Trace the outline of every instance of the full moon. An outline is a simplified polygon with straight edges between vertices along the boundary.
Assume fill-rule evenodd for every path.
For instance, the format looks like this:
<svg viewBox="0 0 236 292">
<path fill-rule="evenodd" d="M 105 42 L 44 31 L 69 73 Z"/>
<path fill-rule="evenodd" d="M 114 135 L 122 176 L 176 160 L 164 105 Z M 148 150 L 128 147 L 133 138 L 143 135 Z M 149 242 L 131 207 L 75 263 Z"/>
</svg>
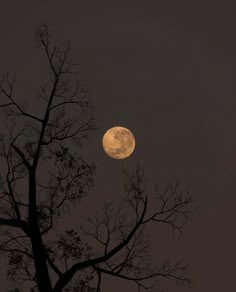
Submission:
<svg viewBox="0 0 236 292">
<path fill-rule="evenodd" d="M 122 159 L 126 158 L 131 155 L 135 148 L 135 140 L 134 136 L 130 130 L 124 127 L 118 126 L 108 129 L 103 137 L 102 143 L 104 151 L 111 157 L 115 159 Z"/>
</svg>

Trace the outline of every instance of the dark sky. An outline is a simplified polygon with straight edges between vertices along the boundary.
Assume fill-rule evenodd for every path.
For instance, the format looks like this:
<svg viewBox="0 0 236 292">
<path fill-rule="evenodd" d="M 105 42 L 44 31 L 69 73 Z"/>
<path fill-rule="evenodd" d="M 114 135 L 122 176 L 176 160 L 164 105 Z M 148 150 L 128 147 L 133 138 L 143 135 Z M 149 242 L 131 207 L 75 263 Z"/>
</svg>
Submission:
<svg viewBox="0 0 236 292">
<path fill-rule="evenodd" d="M 236 291 L 235 273 L 236 269 L 236 236 L 235 232 L 236 212 L 236 101 L 235 71 L 236 33 L 235 1 L 204 0 L 192 1 L 160 0 L 150 1 L 125 0 L 113 1 L 63 1 L 59 0 L 43 1 L 16 1 L 8 0 L 1 4 L 0 33 L 0 71 L 16 71 L 18 91 L 21 98 L 27 98 L 34 104 L 38 85 L 44 76 L 41 66 L 41 56 L 32 41 L 35 28 L 44 21 L 51 23 L 58 39 L 70 39 L 72 43 L 73 58 L 81 64 L 81 74 L 88 84 L 90 95 L 94 102 L 101 120 L 101 128 L 88 143 L 85 155 L 99 166 L 96 184 L 87 205 L 88 214 L 92 210 L 89 206 L 106 198 L 114 198 L 121 194 L 117 191 L 122 185 L 121 168 L 126 165 L 132 168 L 138 162 L 144 166 L 147 184 L 164 183 L 179 178 L 190 190 L 193 196 L 198 202 L 200 209 L 193 222 L 186 229 L 184 240 L 178 241 L 161 233 L 153 231 L 154 258 L 161 253 L 175 257 L 183 255 L 186 262 L 190 264 L 190 271 L 195 283 L 191 290 L 172 288 L 171 291 L 213 292 L 224 291 Z M 136 138 L 137 148 L 130 158 L 121 161 L 113 160 L 105 155 L 101 147 L 101 139 L 105 129 L 115 125 L 122 125 L 131 129 Z M 124 290 L 132 292 L 137 290 L 120 282 L 116 282 L 116 288 L 111 288 L 114 282 L 110 281 L 103 292 Z"/>
</svg>

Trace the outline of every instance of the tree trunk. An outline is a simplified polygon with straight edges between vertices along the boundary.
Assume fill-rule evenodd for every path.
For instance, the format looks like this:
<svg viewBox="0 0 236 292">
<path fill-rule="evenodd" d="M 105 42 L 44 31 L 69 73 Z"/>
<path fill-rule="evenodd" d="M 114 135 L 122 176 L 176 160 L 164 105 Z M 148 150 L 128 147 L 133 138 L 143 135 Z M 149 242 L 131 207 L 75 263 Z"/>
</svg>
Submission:
<svg viewBox="0 0 236 292">
<path fill-rule="evenodd" d="M 46 259 L 44 251 L 44 248 L 40 234 L 39 235 L 37 230 L 36 232 L 32 230 L 31 229 L 32 238 L 31 238 L 33 257 L 34 255 L 34 261 L 36 273 L 37 281 L 39 292 L 52 292 L 52 288 L 47 266 Z"/>
<path fill-rule="evenodd" d="M 50 279 L 46 260 L 44 244 L 43 243 L 38 222 L 37 210 L 36 203 L 36 188 L 35 173 L 32 173 L 29 178 L 29 222 L 31 241 L 32 247 L 32 251 L 34 259 L 35 268 L 39 292 L 52 292 L 52 287 Z"/>
</svg>

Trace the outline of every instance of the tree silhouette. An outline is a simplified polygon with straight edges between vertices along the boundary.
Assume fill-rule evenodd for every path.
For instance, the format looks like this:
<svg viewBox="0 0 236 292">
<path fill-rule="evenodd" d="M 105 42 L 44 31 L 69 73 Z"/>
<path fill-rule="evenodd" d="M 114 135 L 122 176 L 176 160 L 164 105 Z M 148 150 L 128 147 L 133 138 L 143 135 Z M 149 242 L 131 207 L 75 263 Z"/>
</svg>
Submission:
<svg viewBox="0 0 236 292">
<path fill-rule="evenodd" d="M 45 55 L 49 69 L 47 79 L 40 87 L 39 97 L 44 107 L 41 115 L 32 114 L 27 108 L 20 103 L 15 95 L 15 75 L 3 74 L 0 81 L 1 109 L 5 115 L 2 123 L 4 127 L 1 137 L 0 218 L 0 249 L 3 254 L 7 254 L 9 267 L 8 272 L 9 278 L 19 281 L 20 285 L 25 282 L 30 283 L 31 291 L 49 292 L 72 291 L 101 291 L 101 283 L 104 275 L 119 278 L 136 283 L 138 291 L 157 291 L 161 278 L 174 279 L 179 283 L 187 284 L 191 282 L 184 274 L 186 267 L 180 262 L 172 263 L 166 260 L 153 267 L 150 260 L 150 246 L 145 232 L 146 226 L 155 223 L 164 224 L 180 234 L 191 213 L 191 199 L 187 191 L 181 190 L 179 184 L 169 185 L 162 191 L 156 190 L 156 205 L 150 204 L 144 186 L 143 172 L 139 166 L 133 174 L 124 169 L 125 183 L 125 194 L 119 207 L 110 202 L 105 202 L 100 217 L 88 218 L 86 224 L 82 224 L 78 229 L 70 228 L 63 233 L 57 233 L 56 228 L 65 212 L 86 196 L 94 181 L 95 165 L 87 162 L 73 151 L 73 144 L 81 145 L 96 128 L 96 120 L 94 108 L 87 98 L 87 91 L 79 80 L 78 72 L 70 57 L 70 42 L 56 44 L 48 26 L 43 24 L 36 33 L 36 42 Z"/>
</svg>

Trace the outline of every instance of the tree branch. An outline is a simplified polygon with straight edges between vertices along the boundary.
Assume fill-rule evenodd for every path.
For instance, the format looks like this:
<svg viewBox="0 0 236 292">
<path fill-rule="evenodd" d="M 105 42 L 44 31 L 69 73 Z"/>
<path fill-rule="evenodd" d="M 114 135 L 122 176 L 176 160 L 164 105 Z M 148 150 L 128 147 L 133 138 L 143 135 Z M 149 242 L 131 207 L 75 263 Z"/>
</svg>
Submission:
<svg viewBox="0 0 236 292">
<path fill-rule="evenodd" d="M 129 243 L 133 236 L 135 234 L 142 222 L 146 212 L 147 202 L 147 197 L 146 197 L 144 202 L 144 206 L 143 211 L 138 222 L 137 223 L 130 232 L 124 241 L 123 241 L 105 255 L 100 257 L 83 262 L 74 264 L 68 271 L 66 271 L 56 283 L 54 287 L 53 292 L 61 292 L 62 290 L 68 283 L 74 275 L 78 270 L 86 268 L 106 261 L 116 254 L 121 250 Z"/>
<path fill-rule="evenodd" d="M 24 111 L 20 105 L 16 102 L 12 96 L 15 83 L 15 78 L 13 81 L 9 81 L 9 78 L 7 73 L 6 77 L 2 78 L 4 79 L 0 81 L 0 93 L 3 93 L 11 102 L 4 104 L 0 105 L 0 108 L 8 107 L 10 106 L 14 106 L 18 109 L 21 114 L 22 115 L 35 120 L 41 123 L 42 123 L 42 120 L 39 118 Z M 4 88 L 4 82 L 6 82 L 8 87 L 9 87 L 10 92 L 6 92 L 8 91 Z"/>
<path fill-rule="evenodd" d="M 46 258 L 49 264 L 55 273 L 60 277 L 62 276 L 62 272 L 60 270 L 54 263 L 49 256 L 47 252 L 46 253 Z"/>
<path fill-rule="evenodd" d="M 20 157 L 27 168 L 29 170 L 31 169 L 31 165 L 30 164 L 27 160 L 24 154 L 17 146 L 13 144 L 12 146 L 13 148 Z"/>
<path fill-rule="evenodd" d="M 8 219 L 4 218 L 0 218 L 0 227 L 1 225 L 4 226 L 11 226 L 13 227 L 22 229 L 25 233 L 27 235 L 30 237 L 30 232 L 27 222 L 23 221 L 24 220 Z"/>
</svg>

